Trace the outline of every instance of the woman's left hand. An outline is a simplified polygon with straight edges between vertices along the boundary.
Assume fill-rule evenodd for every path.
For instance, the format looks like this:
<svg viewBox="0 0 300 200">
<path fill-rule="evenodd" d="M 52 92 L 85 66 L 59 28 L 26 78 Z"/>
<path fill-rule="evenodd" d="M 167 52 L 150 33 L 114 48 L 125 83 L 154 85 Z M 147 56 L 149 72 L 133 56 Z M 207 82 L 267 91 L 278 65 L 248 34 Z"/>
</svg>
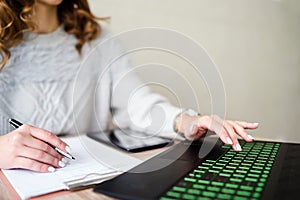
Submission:
<svg viewBox="0 0 300 200">
<path fill-rule="evenodd" d="M 209 130 L 215 132 L 225 144 L 230 144 L 236 152 L 242 150 L 237 138 L 237 134 L 246 141 L 249 142 L 253 141 L 254 138 L 245 131 L 247 129 L 255 129 L 258 127 L 258 123 L 249 123 L 244 121 L 240 121 L 222 120 L 219 116 L 215 115 L 209 116 L 190 116 L 185 114 L 177 118 L 176 128 L 178 132 L 183 134 L 187 140 L 197 140 Z"/>
</svg>

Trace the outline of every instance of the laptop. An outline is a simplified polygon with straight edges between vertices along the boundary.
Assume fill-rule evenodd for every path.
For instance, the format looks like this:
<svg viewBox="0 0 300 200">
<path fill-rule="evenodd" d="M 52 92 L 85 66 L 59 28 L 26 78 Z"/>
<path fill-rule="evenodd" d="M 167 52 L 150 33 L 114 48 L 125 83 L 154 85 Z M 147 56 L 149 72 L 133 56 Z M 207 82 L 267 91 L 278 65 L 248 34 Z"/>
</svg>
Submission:
<svg viewBox="0 0 300 200">
<path fill-rule="evenodd" d="M 94 191 L 119 199 L 137 200 L 144 199 L 158 199 L 162 200 L 177 199 L 186 199 L 190 200 L 197 199 L 231 199 L 235 200 L 260 199 L 280 200 L 287 199 L 299 199 L 300 185 L 300 144 L 260 141 L 256 141 L 249 143 L 244 141 L 240 141 L 243 150 L 240 152 L 235 152 L 229 145 L 225 145 L 217 138 L 206 137 L 194 142 L 183 141 L 174 146 L 117 177 L 111 180 L 101 183 L 94 188 Z"/>
</svg>

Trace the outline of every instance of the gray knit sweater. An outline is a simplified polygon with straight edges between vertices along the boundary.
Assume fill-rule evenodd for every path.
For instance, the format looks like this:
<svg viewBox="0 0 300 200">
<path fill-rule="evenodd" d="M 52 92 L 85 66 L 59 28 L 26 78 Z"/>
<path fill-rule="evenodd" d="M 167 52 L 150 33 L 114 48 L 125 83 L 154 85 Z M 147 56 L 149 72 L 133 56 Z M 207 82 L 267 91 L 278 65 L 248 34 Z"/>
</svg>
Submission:
<svg viewBox="0 0 300 200">
<path fill-rule="evenodd" d="M 89 44 L 84 45 L 81 58 L 75 48 L 77 40 L 74 36 L 66 33 L 61 25 L 55 32 L 47 34 L 41 34 L 27 33 L 22 43 L 10 49 L 12 56 L 8 63 L 0 74 L 0 135 L 8 133 L 12 130 L 7 122 L 8 118 L 14 118 L 26 123 L 57 133 L 82 133 L 107 129 L 111 114 L 113 115 L 113 123 L 122 128 L 130 128 L 136 130 L 157 131 L 166 136 L 177 136 L 173 131 L 173 119 L 181 110 L 171 105 L 161 96 L 153 93 L 146 87 L 140 87 L 142 83 L 135 73 L 127 57 L 122 57 L 112 64 L 108 65 L 114 58 L 122 53 L 122 49 L 116 40 L 110 40 L 110 34 L 104 30 L 99 38 Z M 101 43 L 100 48 L 96 46 Z"/>
</svg>

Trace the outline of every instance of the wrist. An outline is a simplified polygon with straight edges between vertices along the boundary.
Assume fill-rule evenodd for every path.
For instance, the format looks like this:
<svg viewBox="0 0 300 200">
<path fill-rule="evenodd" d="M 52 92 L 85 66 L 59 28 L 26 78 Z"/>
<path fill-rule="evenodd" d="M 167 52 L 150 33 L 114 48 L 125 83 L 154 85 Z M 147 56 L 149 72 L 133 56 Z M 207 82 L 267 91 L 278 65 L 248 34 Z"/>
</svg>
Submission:
<svg viewBox="0 0 300 200">
<path fill-rule="evenodd" d="M 187 110 L 184 110 L 177 115 L 174 120 L 174 127 L 173 125 L 174 132 L 178 133 L 182 135 L 184 135 L 184 131 L 183 128 L 184 121 L 188 121 L 188 118 L 197 116 L 201 116 L 201 114 L 194 111 L 195 110 L 189 109 L 185 109 Z"/>
</svg>

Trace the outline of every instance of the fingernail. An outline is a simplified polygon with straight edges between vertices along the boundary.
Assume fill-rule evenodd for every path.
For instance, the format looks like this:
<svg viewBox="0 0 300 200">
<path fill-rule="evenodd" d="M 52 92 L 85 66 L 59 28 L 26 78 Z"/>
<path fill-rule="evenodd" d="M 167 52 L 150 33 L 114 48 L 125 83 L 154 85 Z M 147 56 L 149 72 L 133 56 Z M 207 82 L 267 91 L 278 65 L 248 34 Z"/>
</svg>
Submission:
<svg viewBox="0 0 300 200">
<path fill-rule="evenodd" d="M 65 149 L 67 153 L 71 153 L 71 150 L 69 146 L 66 146 Z"/>
<path fill-rule="evenodd" d="M 48 172 L 55 172 L 55 168 L 53 167 L 48 167 Z"/>
<path fill-rule="evenodd" d="M 255 125 L 259 125 L 259 123 L 255 122 L 257 123 L 252 123 Z"/>
<path fill-rule="evenodd" d="M 65 158 L 63 158 L 60 160 L 64 163 L 67 163 L 69 161 Z"/>
<path fill-rule="evenodd" d="M 250 135 L 248 135 L 248 138 L 252 140 L 254 140 L 254 137 Z"/>
<path fill-rule="evenodd" d="M 227 139 L 228 144 L 232 145 L 234 143 L 232 141 L 228 136 Z"/>
<path fill-rule="evenodd" d="M 197 131 L 198 127 L 196 125 L 192 125 L 194 126 L 191 126 L 190 131 L 191 133 L 195 133 Z"/>
<path fill-rule="evenodd" d="M 240 144 L 236 144 L 236 147 L 237 151 L 242 151 Z"/>
<path fill-rule="evenodd" d="M 58 165 L 63 168 L 64 166 L 65 168 L 65 163 L 61 161 L 60 162 L 59 160 Z"/>
</svg>

